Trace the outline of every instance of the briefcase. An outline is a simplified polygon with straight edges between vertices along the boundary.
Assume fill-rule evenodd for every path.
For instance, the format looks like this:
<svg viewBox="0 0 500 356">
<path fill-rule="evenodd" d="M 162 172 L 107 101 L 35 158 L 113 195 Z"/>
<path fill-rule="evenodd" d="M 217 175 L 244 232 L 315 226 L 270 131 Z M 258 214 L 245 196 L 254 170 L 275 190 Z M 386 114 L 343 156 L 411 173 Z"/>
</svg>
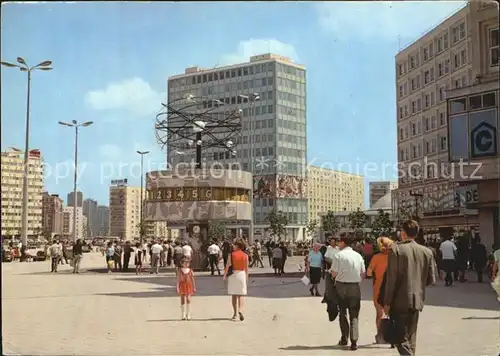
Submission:
<svg viewBox="0 0 500 356">
<path fill-rule="evenodd" d="M 397 334 L 396 325 L 393 319 L 389 318 L 383 318 L 380 322 L 380 328 L 384 341 L 390 344 L 396 344 L 398 340 L 397 339 Z"/>
</svg>

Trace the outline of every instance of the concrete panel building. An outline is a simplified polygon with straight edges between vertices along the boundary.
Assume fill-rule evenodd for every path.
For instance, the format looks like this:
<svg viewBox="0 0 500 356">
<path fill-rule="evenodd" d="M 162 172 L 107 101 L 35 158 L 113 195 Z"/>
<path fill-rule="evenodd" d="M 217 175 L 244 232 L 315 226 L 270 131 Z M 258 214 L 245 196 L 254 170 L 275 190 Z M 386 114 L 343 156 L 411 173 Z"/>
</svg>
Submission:
<svg viewBox="0 0 500 356">
<path fill-rule="evenodd" d="M 85 199 L 83 202 L 83 213 L 87 218 L 87 224 L 86 228 L 88 237 L 99 236 L 100 228 L 99 218 L 98 213 L 98 201 L 91 199 Z"/>
<path fill-rule="evenodd" d="M 336 212 L 345 211 L 354 211 L 358 208 L 364 210 L 364 177 L 359 175 L 352 174 L 321 167 L 308 166 L 308 217 L 309 221 L 315 220 L 319 221 L 321 214 L 330 211 Z"/>
<path fill-rule="evenodd" d="M 74 192 L 71 192 L 67 194 L 67 206 L 74 206 L 75 202 L 75 196 Z M 82 207 L 83 205 L 83 193 L 79 191 L 77 191 L 76 194 L 77 207 Z"/>
<path fill-rule="evenodd" d="M 69 206 L 63 208 L 63 234 L 64 238 L 68 239 L 72 239 L 73 231 L 74 207 L 67 207 Z M 87 230 L 86 228 L 87 224 L 87 218 L 83 214 L 83 207 L 76 207 L 76 239 L 85 239 L 87 236 Z"/>
<path fill-rule="evenodd" d="M 454 180 L 457 186 L 455 190 L 455 204 L 457 209 L 468 218 L 470 214 L 477 217 L 477 230 L 489 251 L 494 243 L 500 247 L 500 106 L 500 61 L 499 48 L 500 42 L 498 1 L 471 1 L 467 8 L 468 13 L 467 22 L 469 30 L 470 46 L 471 84 L 465 87 L 453 88 L 447 92 L 449 145 L 448 152 Z"/>
<path fill-rule="evenodd" d="M 116 185 L 110 187 L 109 199 L 109 234 L 114 237 L 118 237 L 124 240 L 129 240 L 138 239 L 140 236 L 140 216 L 141 196 L 139 187 L 133 187 L 125 185 Z"/>
<path fill-rule="evenodd" d="M 370 209 L 381 199 L 385 197 L 389 193 L 390 193 L 395 189 L 397 189 L 397 182 L 385 181 L 376 181 L 369 183 L 369 197 Z"/>
<path fill-rule="evenodd" d="M 63 233 L 63 223 L 64 215 L 63 211 L 64 207 L 64 203 L 62 199 L 56 194 L 50 194 L 44 191 L 42 201 L 42 225 L 43 235 L 46 239 L 50 239 L 55 235 L 59 235 Z"/>
<path fill-rule="evenodd" d="M 251 171 L 251 158 L 253 155 L 254 191 L 254 217 L 255 238 L 263 238 L 266 226 L 266 218 L 273 209 L 281 211 L 287 215 L 289 221 L 287 235 L 289 239 L 299 239 L 304 236 L 307 219 L 307 189 L 306 154 L 307 150 L 306 133 L 306 72 L 305 67 L 281 56 L 270 54 L 265 54 L 251 57 L 249 62 L 235 65 L 209 69 L 187 68 L 183 74 L 170 77 L 168 84 L 168 98 L 169 102 L 191 96 L 206 98 L 204 105 L 208 108 L 212 107 L 214 99 L 225 104 L 212 110 L 222 112 L 241 107 L 242 117 L 242 131 L 238 141 L 236 157 L 232 157 L 228 152 L 220 148 L 210 148 L 202 152 L 204 163 L 208 165 L 214 162 L 219 162 L 226 167 L 238 163 L 242 170 Z M 181 162 L 191 162 L 194 157 L 194 150 L 187 150 L 181 154 L 168 145 L 167 159 L 170 164 L 175 165 Z M 256 92 L 261 100 L 252 102 L 245 98 Z"/>
<path fill-rule="evenodd" d="M 107 206 L 102 205 L 98 205 L 97 209 L 98 227 L 98 236 L 109 236 L 109 207 Z"/>
<path fill-rule="evenodd" d="M 400 165 L 400 176 L 398 182 L 398 189 L 394 191 L 394 210 L 404 207 L 419 215 L 422 228 L 436 228 L 446 226 L 478 225 L 476 213 L 466 217 L 454 205 L 455 183 L 449 177 L 447 106 L 446 96 L 451 90 L 468 87 L 475 81 L 474 75 L 471 31 L 475 25 L 470 22 L 470 7 L 465 6 L 419 39 L 398 53 L 395 58 L 397 107 L 398 161 Z"/>
<path fill-rule="evenodd" d="M 22 225 L 23 180 L 24 174 L 24 156 L 22 151 L 15 149 L 11 149 L 1 153 L 1 213 L 2 217 L 1 230 L 1 235 L 11 237 L 20 236 Z M 41 155 L 39 150 L 29 150 L 28 200 L 28 229 L 27 234 L 29 238 L 35 238 L 43 234 L 42 227 L 42 218 L 43 204 L 42 200 L 44 184 L 43 177 L 43 171 Z"/>
</svg>

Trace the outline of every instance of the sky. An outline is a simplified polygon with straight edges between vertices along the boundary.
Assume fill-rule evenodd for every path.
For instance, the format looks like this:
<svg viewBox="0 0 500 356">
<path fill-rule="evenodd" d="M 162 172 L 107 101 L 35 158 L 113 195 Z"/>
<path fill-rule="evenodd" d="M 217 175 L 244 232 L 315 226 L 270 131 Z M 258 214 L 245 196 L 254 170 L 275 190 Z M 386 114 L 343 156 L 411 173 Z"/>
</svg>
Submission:
<svg viewBox="0 0 500 356">
<path fill-rule="evenodd" d="M 307 67 L 307 123 L 308 163 L 365 175 L 365 193 L 367 202 L 369 181 L 396 179 L 397 148 L 395 62 L 395 54 L 465 5 L 465 1 L 379 2 L 284 2 L 144 3 L 140 2 L 78 3 L 2 3 L 1 60 L 14 62 L 21 55 L 31 67 L 45 60 L 52 60 L 54 71 L 35 71 L 32 76 L 30 120 L 30 149 L 40 149 L 45 163 L 45 189 L 64 198 L 73 188 L 74 130 L 57 124 L 58 121 L 94 121 L 93 125 L 79 131 L 79 173 L 78 188 L 85 196 L 107 206 L 110 179 L 128 178 L 131 185 L 140 185 L 140 159 L 136 150 L 150 150 L 144 161 L 145 171 L 161 168 L 166 158 L 155 138 L 154 127 L 155 117 L 166 100 L 167 81 L 169 76 L 183 73 L 185 68 L 196 65 L 206 68 L 249 61 L 249 56 L 271 52 L 286 56 Z M 14 69 L 1 67 L 1 148 L 24 148 L 27 74 Z"/>
</svg>

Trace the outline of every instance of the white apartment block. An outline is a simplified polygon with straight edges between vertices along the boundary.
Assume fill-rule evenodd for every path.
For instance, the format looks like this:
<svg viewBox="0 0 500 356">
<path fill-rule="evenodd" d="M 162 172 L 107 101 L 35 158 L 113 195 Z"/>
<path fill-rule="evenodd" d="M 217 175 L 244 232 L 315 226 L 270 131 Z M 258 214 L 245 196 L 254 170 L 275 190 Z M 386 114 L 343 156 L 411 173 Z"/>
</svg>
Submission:
<svg viewBox="0 0 500 356">
<path fill-rule="evenodd" d="M 170 238 L 171 233 L 168 229 L 166 221 L 150 221 L 146 222 L 146 237 L 151 238 L 166 240 L 166 239 Z"/>
<path fill-rule="evenodd" d="M 63 207 L 63 234 L 65 238 L 71 239 L 73 235 L 73 228 L 74 210 L 73 206 Z M 83 215 L 83 207 L 76 207 L 76 239 L 83 239 L 87 237 L 87 217 Z"/>
<path fill-rule="evenodd" d="M 398 136 L 398 162 L 402 168 L 398 183 L 399 187 L 394 194 L 394 211 L 400 206 L 406 206 L 411 210 L 418 213 L 423 227 L 435 227 L 452 224 L 447 218 L 453 218 L 453 224 L 465 224 L 465 220 L 454 207 L 454 181 L 445 178 L 449 167 L 448 158 L 448 135 L 446 94 L 448 90 L 469 86 L 473 82 L 472 73 L 470 25 L 468 7 L 464 7 L 419 39 L 397 54 L 396 59 L 397 124 Z M 468 217 L 468 223 L 474 224 L 474 217 Z"/>
<path fill-rule="evenodd" d="M 251 171 L 251 157 L 254 158 L 253 167 L 255 192 L 261 191 L 254 196 L 255 238 L 265 238 L 266 220 L 269 213 L 275 209 L 283 212 L 288 218 L 287 239 L 301 239 L 304 234 L 308 216 L 306 163 L 307 152 L 306 131 L 306 68 L 280 55 L 264 54 L 251 57 L 249 62 L 227 66 L 208 69 L 202 69 L 197 67 L 187 68 L 183 74 L 170 77 L 168 83 L 168 101 L 172 102 L 192 95 L 200 100 L 200 111 L 210 110 L 223 116 L 232 110 L 241 109 L 242 119 L 242 134 L 237 138 L 236 156 L 232 156 L 228 150 L 223 148 L 202 148 L 202 159 L 204 164 L 218 162 L 227 168 L 238 163 L 241 169 Z M 167 148 L 167 161 L 173 165 L 183 162 L 193 162 L 195 155 L 195 148 L 189 148 L 187 140 L 184 147 L 174 147 L 171 142 Z M 247 98 L 256 92 L 261 99 L 253 102 Z M 233 227 L 247 229 L 247 225 Z M 267 188 L 259 189 L 259 184 Z M 179 105 L 186 105 L 181 101 Z M 203 137 L 202 141 L 210 137 Z"/>
<path fill-rule="evenodd" d="M 141 189 L 137 187 L 123 186 L 110 186 L 109 205 L 109 232 L 111 237 L 118 237 L 124 240 L 132 240 L 140 238 L 140 225 Z"/>
<path fill-rule="evenodd" d="M 364 210 L 364 177 L 362 176 L 343 172 L 321 167 L 308 166 L 308 201 L 309 223 L 313 220 L 319 221 L 321 215 L 330 211 L 336 212 L 347 211 L 354 211 L 358 209 Z"/>
<path fill-rule="evenodd" d="M 1 153 L 1 236 L 16 237 L 21 236 L 22 221 L 23 184 L 24 170 L 24 157 L 23 152 L 16 149 L 11 149 Z M 42 160 L 38 150 L 30 150 L 28 184 L 28 237 L 35 238 L 43 235 L 42 226 L 43 191 L 44 187 Z"/>
<path fill-rule="evenodd" d="M 390 193 L 398 187 L 397 182 L 385 181 L 374 181 L 369 183 L 369 203 L 371 208 L 381 199 L 385 196 Z"/>
</svg>

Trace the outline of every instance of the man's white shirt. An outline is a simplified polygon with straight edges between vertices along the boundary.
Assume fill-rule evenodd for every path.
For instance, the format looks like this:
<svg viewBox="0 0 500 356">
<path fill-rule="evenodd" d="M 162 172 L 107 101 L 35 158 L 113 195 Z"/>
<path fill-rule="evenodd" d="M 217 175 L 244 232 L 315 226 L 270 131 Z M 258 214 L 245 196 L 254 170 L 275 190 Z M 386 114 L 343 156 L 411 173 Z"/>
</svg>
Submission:
<svg viewBox="0 0 500 356">
<path fill-rule="evenodd" d="M 346 283 L 360 283 L 362 279 L 361 275 L 365 273 L 366 271 L 363 257 L 359 253 L 355 251 L 350 247 L 346 247 L 339 251 L 336 255 L 332 262 L 332 265 L 330 271 L 337 272 L 336 279 L 337 282 Z"/>
<path fill-rule="evenodd" d="M 337 247 L 328 246 L 327 250 L 326 250 L 324 258 L 327 259 L 331 261 L 333 261 L 334 257 L 340 252 L 339 248 Z"/>
<path fill-rule="evenodd" d="M 442 255 L 442 259 L 445 260 L 454 260 L 457 249 L 456 245 L 451 241 L 447 240 L 442 242 L 439 249 L 440 249 Z"/>
<path fill-rule="evenodd" d="M 190 257 L 192 255 L 192 251 L 193 251 L 191 247 L 192 246 L 186 245 L 185 244 L 182 248 L 182 252 L 184 256 L 186 256 Z"/>
<path fill-rule="evenodd" d="M 151 249 L 151 253 L 154 254 L 159 254 L 163 251 L 163 247 L 160 244 L 156 243 L 152 245 Z"/>
<path fill-rule="evenodd" d="M 218 255 L 220 253 L 220 249 L 218 245 L 214 244 L 211 244 L 208 248 L 208 254 L 211 255 Z"/>
</svg>

